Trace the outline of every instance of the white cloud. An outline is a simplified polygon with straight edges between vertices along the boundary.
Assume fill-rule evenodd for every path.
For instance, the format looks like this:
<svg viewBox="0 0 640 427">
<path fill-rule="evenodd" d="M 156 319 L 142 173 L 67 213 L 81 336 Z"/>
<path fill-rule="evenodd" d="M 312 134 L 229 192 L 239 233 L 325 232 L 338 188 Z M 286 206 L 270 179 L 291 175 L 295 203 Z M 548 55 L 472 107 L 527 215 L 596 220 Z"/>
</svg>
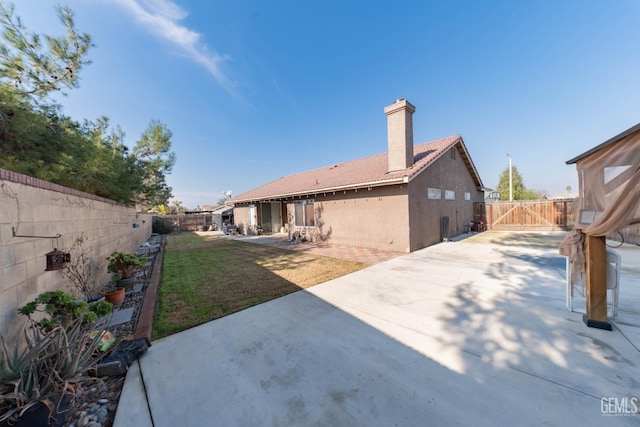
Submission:
<svg viewBox="0 0 640 427">
<path fill-rule="evenodd" d="M 223 88 L 230 92 L 234 91 L 234 85 L 220 68 L 221 64 L 230 57 L 213 52 L 201 40 L 201 34 L 182 25 L 179 21 L 187 17 L 188 13 L 175 3 L 170 0 L 111 0 L 111 2 L 119 5 L 149 32 L 155 36 L 181 49 L 183 53 L 206 69 L 218 82 Z"/>
<path fill-rule="evenodd" d="M 164 0 L 142 0 L 142 2 L 147 8 L 152 10 L 159 14 L 172 17 L 174 19 L 179 20 L 183 19 L 187 17 L 188 13 L 185 11 L 178 5 L 170 1 Z"/>
</svg>

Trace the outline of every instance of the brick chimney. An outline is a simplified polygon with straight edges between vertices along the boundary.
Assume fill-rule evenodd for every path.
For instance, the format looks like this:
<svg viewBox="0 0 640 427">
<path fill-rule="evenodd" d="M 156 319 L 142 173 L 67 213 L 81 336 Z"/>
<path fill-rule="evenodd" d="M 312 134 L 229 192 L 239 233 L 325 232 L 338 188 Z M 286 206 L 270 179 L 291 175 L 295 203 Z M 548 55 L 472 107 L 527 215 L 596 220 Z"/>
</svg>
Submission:
<svg viewBox="0 0 640 427">
<path fill-rule="evenodd" d="M 412 116 L 415 111 L 415 107 L 410 103 L 404 99 L 397 99 L 393 104 L 385 108 L 384 111 L 387 116 L 388 134 L 388 172 L 404 170 L 413 165 L 414 156 L 413 151 L 413 127 Z"/>
</svg>

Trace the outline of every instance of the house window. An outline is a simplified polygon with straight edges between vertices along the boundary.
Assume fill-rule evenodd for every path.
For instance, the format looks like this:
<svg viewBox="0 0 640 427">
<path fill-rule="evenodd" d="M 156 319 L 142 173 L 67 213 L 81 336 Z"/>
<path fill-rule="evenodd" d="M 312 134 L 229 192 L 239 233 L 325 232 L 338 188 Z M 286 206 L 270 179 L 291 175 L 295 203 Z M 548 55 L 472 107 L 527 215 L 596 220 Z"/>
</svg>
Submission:
<svg viewBox="0 0 640 427">
<path fill-rule="evenodd" d="M 304 226 L 304 204 L 302 203 L 296 203 L 298 202 L 294 203 L 294 221 L 296 226 Z"/>
<path fill-rule="evenodd" d="M 455 191 L 447 190 L 445 190 L 445 200 L 455 200 Z"/>
<path fill-rule="evenodd" d="M 305 226 L 309 226 L 310 227 L 315 226 L 314 211 L 314 204 L 315 203 L 311 202 L 305 204 L 305 216 L 304 220 Z"/>
<path fill-rule="evenodd" d="M 429 199 L 435 200 L 436 199 L 441 199 L 441 190 L 439 189 L 432 188 L 428 188 L 427 194 Z"/>
<path fill-rule="evenodd" d="M 471 200 L 470 193 L 471 192 L 466 192 L 464 193 L 465 199 L 465 201 L 469 201 Z"/>
<path fill-rule="evenodd" d="M 451 150 L 451 159 L 455 160 L 456 158 L 456 150 L 457 149 L 453 148 Z"/>
<path fill-rule="evenodd" d="M 315 226 L 314 207 L 314 200 L 303 200 L 305 201 L 294 202 L 294 225 L 300 227 L 304 226 L 311 227 Z"/>
</svg>

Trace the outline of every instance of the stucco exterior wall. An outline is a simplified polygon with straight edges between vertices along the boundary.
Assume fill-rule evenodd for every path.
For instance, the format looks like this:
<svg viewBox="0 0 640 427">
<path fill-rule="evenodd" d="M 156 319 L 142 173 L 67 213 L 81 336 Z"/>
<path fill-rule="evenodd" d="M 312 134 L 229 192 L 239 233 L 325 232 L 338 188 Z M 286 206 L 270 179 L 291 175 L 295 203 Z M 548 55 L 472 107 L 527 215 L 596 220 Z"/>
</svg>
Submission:
<svg viewBox="0 0 640 427">
<path fill-rule="evenodd" d="M 250 209 L 248 205 L 240 205 L 234 207 L 234 221 L 239 233 L 245 234 L 250 232 L 250 223 L 251 225 L 250 216 Z M 256 211 L 255 215 L 257 215 L 257 209 Z"/>
<path fill-rule="evenodd" d="M 409 252 L 409 235 L 407 186 L 395 186 L 355 190 L 318 195 L 308 198 L 314 200 L 314 208 L 316 227 L 297 227 L 294 223 L 294 201 L 287 200 L 287 218 L 289 233 L 305 229 L 307 238 L 319 242 L 364 247 L 401 252 Z"/>
<path fill-rule="evenodd" d="M 59 289 L 71 292 L 76 291 L 60 271 L 46 271 L 46 254 L 56 248 L 68 252 L 78 237 L 84 237 L 83 251 L 95 267 L 95 281 L 99 287 L 108 281 L 109 277 L 106 268 L 106 257 L 114 251 L 132 252 L 151 235 L 151 215 L 137 214 L 135 209 L 104 199 L 44 181 L 0 169 L 0 331 L 15 333 L 20 323 L 16 309 L 46 291 Z M 55 236 L 60 234 L 60 238 L 28 237 L 14 237 L 14 233 L 19 236 Z"/>
<path fill-rule="evenodd" d="M 466 225 L 474 220 L 474 202 L 483 202 L 484 193 L 479 190 L 471 171 L 467 168 L 461 151 L 456 145 L 446 152 L 408 183 L 377 187 L 315 194 L 283 200 L 286 211 L 284 222 L 290 238 L 297 232 L 302 232 L 306 239 L 317 242 L 364 247 L 401 252 L 411 252 L 441 241 L 441 217 L 449 216 L 450 237 L 463 233 Z M 295 226 L 296 203 L 313 201 L 315 226 Z M 236 223 L 241 229 L 247 230 L 250 223 L 250 209 L 247 204 L 235 206 L 234 211 Z M 262 203 L 255 202 L 254 213 L 256 224 L 260 224 Z M 428 188 L 439 189 L 440 199 L 428 199 Z M 446 191 L 452 191 L 456 196 L 451 200 L 446 198 Z M 302 207 L 303 217 L 307 216 L 306 209 Z M 465 197 L 466 192 L 470 196 L 468 201 Z"/>
<path fill-rule="evenodd" d="M 458 235 L 465 231 L 464 226 L 473 220 L 473 203 L 482 201 L 484 196 L 483 192 L 479 191 L 456 146 L 444 154 L 425 170 L 409 183 L 409 200 L 411 239 L 410 250 L 414 251 L 423 248 L 441 241 L 441 216 L 448 216 L 450 236 Z M 441 189 L 441 199 L 437 200 L 428 199 L 427 194 L 428 188 Z M 445 200 L 445 190 L 455 191 L 455 200 Z M 470 193 L 470 200 L 465 200 L 465 192 Z M 454 159 L 451 154 L 451 150 L 456 150 Z"/>
</svg>

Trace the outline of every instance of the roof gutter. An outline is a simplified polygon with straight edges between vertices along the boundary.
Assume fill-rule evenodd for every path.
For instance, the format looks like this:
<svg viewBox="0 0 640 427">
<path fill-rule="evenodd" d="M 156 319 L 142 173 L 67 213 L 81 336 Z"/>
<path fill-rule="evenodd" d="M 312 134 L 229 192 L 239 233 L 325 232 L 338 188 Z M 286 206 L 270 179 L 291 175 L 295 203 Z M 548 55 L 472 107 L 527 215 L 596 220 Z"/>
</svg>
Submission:
<svg viewBox="0 0 640 427">
<path fill-rule="evenodd" d="M 253 201 L 276 199 L 307 195 L 340 191 L 355 190 L 355 189 L 377 187 L 399 184 L 405 184 L 409 182 L 409 179 L 406 175 L 401 177 L 385 180 L 381 180 L 333 187 L 329 187 L 283 194 L 271 195 L 262 197 L 239 199 L 232 199 L 231 202 L 236 203 L 241 203 Z"/>
</svg>

